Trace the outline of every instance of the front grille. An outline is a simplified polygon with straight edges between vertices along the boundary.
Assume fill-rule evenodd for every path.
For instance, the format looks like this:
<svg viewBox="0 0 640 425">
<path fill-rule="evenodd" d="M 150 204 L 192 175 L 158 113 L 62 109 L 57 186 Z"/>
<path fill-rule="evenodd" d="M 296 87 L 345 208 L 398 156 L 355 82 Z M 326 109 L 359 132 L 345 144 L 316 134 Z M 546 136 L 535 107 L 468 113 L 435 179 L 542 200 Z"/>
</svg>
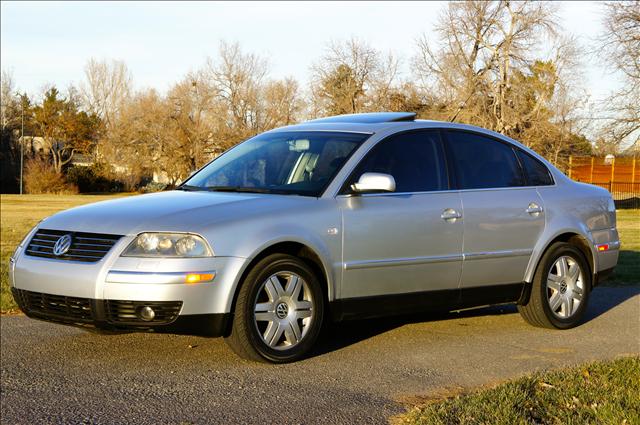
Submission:
<svg viewBox="0 0 640 425">
<path fill-rule="evenodd" d="M 176 320 L 181 309 L 182 305 L 182 301 L 156 301 L 152 302 L 146 301 L 133 301 L 107 300 L 107 319 L 109 323 L 120 325 L 130 325 L 139 326 L 161 324 L 169 324 Z M 146 321 L 138 316 L 139 309 L 146 306 L 151 307 L 155 313 L 154 320 Z"/>
<path fill-rule="evenodd" d="M 35 233 L 26 249 L 26 255 L 63 260 L 87 262 L 96 262 L 102 259 L 113 246 L 122 236 L 117 235 L 74 232 L 40 229 Z M 72 236 L 72 242 L 70 248 L 65 254 L 59 256 L 53 255 L 53 249 L 56 242 L 63 236 L 68 234 Z"/>
<path fill-rule="evenodd" d="M 67 321 L 85 323 L 89 323 L 93 320 L 91 300 L 86 298 L 80 298 L 48 294 L 16 289 L 14 294 L 20 307 L 25 313 L 36 316 Z"/>
</svg>

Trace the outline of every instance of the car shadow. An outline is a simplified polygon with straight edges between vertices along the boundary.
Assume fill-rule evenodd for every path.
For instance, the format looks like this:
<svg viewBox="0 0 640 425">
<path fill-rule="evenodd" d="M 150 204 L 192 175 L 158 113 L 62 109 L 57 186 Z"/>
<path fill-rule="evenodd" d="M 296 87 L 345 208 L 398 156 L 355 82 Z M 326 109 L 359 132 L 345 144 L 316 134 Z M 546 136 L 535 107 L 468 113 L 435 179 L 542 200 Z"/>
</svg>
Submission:
<svg viewBox="0 0 640 425">
<path fill-rule="evenodd" d="M 319 356 L 330 352 L 337 351 L 352 345 L 409 324 L 451 320 L 477 317 L 511 315 L 517 314 L 517 307 L 512 304 L 479 308 L 456 312 L 424 313 L 360 320 L 353 320 L 330 324 L 326 325 L 317 344 L 309 357 Z M 590 299 L 588 308 L 582 323 L 583 324 L 595 319 L 640 293 L 640 286 L 630 286 L 626 287 L 599 287 L 595 288 Z M 519 317 L 513 320 L 522 320 Z"/>
<path fill-rule="evenodd" d="M 583 322 L 586 323 L 602 315 L 631 298 L 640 294 L 640 286 L 623 286 L 615 287 L 599 286 L 594 289 L 590 296 L 589 303 Z"/>
<path fill-rule="evenodd" d="M 326 325 L 311 356 L 320 355 L 341 349 L 395 329 L 410 324 L 432 322 L 438 322 L 463 318 L 486 316 L 497 316 L 517 313 L 516 305 L 500 305 L 453 312 L 428 312 L 359 320 L 351 320 L 335 323 L 330 323 Z"/>
</svg>

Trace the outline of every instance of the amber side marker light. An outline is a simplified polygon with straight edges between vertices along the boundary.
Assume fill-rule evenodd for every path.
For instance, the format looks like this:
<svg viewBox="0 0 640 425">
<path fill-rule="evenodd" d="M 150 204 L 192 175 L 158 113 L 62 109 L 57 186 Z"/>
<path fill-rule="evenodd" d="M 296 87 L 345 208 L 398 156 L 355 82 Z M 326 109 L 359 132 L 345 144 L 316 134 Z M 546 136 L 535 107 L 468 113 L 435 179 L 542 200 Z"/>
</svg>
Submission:
<svg viewBox="0 0 640 425">
<path fill-rule="evenodd" d="M 194 273 L 190 273 L 185 276 L 185 283 L 193 283 L 208 282 L 213 280 L 215 276 L 215 274 L 206 274 Z"/>
<path fill-rule="evenodd" d="M 609 245 L 607 244 L 602 244 L 597 246 L 598 251 L 607 251 L 609 249 Z"/>
</svg>

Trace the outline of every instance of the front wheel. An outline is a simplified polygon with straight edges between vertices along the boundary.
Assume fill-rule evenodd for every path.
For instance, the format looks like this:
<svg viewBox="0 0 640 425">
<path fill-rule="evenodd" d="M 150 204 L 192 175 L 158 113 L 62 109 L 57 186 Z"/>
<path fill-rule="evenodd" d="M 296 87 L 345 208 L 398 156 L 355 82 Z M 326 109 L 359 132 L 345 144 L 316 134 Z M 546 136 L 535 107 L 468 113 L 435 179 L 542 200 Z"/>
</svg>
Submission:
<svg viewBox="0 0 640 425">
<path fill-rule="evenodd" d="M 253 267 L 241 284 L 236 303 L 231 333 L 226 339 L 227 343 L 237 354 L 246 359 L 279 363 L 295 361 L 306 355 L 317 339 L 322 325 L 324 306 L 324 299 L 321 284 L 311 268 L 299 258 L 284 254 L 274 254 L 265 258 Z"/>
<path fill-rule="evenodd" d="M 550 328 L 567 329 L 576 326 L 581 320 L 586 310 L 591 288 L 591 273 L 587 262 L 582 252 L 571 244 L 560 242 L 552 245 L 542 257 L 533 279 L 529 300 L 527 304 L 518 306 L 518 310 L 526 321 L 534 326 Z"/>
</svg>

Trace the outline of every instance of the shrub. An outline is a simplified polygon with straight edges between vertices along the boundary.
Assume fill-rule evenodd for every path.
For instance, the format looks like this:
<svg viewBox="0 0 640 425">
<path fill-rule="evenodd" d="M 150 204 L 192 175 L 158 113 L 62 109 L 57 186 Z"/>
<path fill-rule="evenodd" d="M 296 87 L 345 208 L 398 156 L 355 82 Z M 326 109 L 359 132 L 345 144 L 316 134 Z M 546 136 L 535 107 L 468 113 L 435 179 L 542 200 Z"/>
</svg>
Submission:
<svg viewBox="0 0 640 425">
<path fill-rule="evenodd" d="M 166 189 L 167 188 L 167 184 L 152 181 L 140 188 L 140 191 L 144 193 L 149 193 L 162 191 Z"/>
<path fill-rule="evenodd" d="M 24 184 L 26 193 L 35 194 L 51 193 L 54 194 L 75 194 L 79 192 L 76 186 L 66 182 L 63 175 L 55 170 L 46 160 L 37 157 L 31 159 L 26 162 L 24 176 Z"/>
<path fill-rule="evenodd" d="M 102 173 L 100 166 L 95 164 L 88 167 L 86 166 L 73 166 L 68 168 L 66 172 L 67 181 L 76 185 L 81 193 L 98 192 L 119 192 L 123 190 L 123 185 L 121 182 L 107 178 Z"/>
</svg>

